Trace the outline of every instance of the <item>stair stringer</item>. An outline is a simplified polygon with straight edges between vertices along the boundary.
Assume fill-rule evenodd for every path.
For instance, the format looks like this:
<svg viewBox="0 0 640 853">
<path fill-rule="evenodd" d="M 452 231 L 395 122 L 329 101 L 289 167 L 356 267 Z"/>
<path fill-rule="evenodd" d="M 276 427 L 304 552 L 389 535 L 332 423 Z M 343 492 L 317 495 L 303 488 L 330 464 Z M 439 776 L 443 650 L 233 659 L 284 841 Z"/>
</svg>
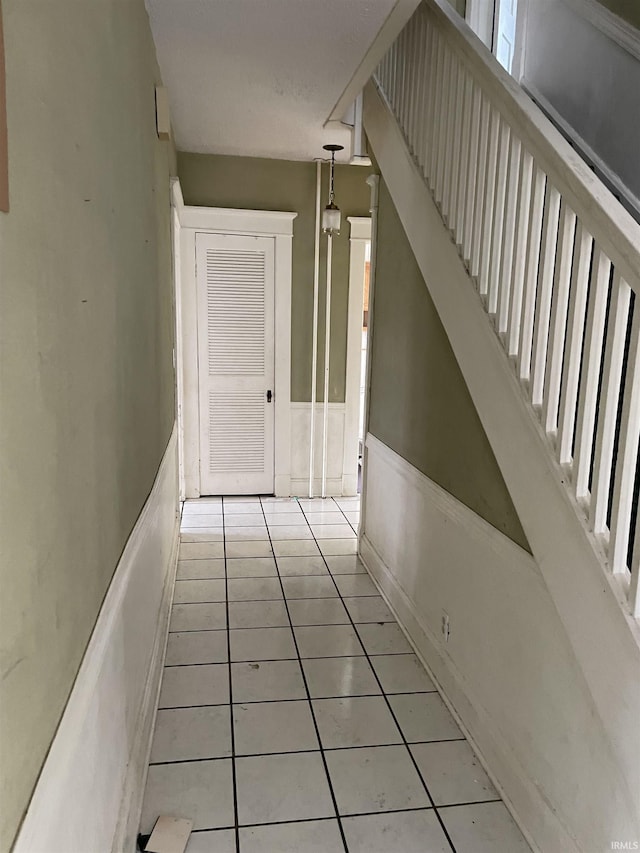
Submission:
<svg viewBox="0 0 640 853">
<path fill-rule="evenodd" d="M 366 133 L 430 294 L 442 322 L 541 573 L 588 688 L 619 774 L 620 795 L 628 805 L 627 824 L 640 829 L 640 626 L 630 615 L 625 594 L 607 568 L 605 558 L 586 526 L 582 513 L 564 482 L 565 475 L 552 454 L 547 439 L 519 383 L 428 188 L 409 151 L 396 120 L 373 82 L 365 88 L 364 119 Z"/>
</svg>

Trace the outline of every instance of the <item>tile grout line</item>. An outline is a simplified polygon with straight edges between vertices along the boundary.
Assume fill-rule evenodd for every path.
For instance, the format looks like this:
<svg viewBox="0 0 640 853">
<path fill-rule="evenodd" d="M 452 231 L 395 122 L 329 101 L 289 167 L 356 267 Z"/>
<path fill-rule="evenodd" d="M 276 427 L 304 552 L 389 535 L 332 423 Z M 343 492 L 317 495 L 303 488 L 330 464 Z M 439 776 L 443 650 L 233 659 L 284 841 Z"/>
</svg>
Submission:
<svg viewBox="0 0 640 853">
<path fill-rule="evenodd" d="M 158 710 L 178 710 L 199 708 L 222 707 L 228 704 L 228 702 L 206 702 L 201 704 L 164 706 Z M 380 696 L 380 693 L 367 693 L 363 694 L 345 694 L 333 696 L 316 696 L 312 698 L 317 701 L 324 700 L 333 700 L 347 698 L 375 698 Z M 249 704 L 270 704 L 282 702 L 293 702 L 304 701 L 304 699 L 294 698 L 289 699 L 268 699 L 246 700 L 238 700 L 238 704 L 246 705 Z M 435 690 L 431 691 L 408 691 L 400 693 L 392 693 L 391 696 L 420 695 L 435 693 L 438 691 Z M 459 738 L 444 738 L 433 740 L 411 742 L 412 744 L 454 741 L 465 740 L 464 736 Z M 342 660 L 343 658 L 337 657 L 335 658 L 320 658 L 315 660 Z M 286 659 L 282 662 L 289 662 L 296 659 Z M 268 662 L 260 659 L 259 663 Z M 306 657 L 304 660 L 313 660 Z"/>
<path fill-rule="evenodd" d="M 402 744 L 389 744 L 389 746 L 404 745 L 408 752 L 413 765 L 428 797 L 439 823 L 453 850 L 455 851 L 448 832 L 438 811 L 440 809 L 446 809 L 490 803 L 501 803 L 502 799 L 498 797 L 487 800 L 480 800 L 471 802 L 442 804 L 438 805 L 434 801 L 414 758 L 409 745 L 399 724 L 388 697 L 372 664 L 371 658 L 410 655 L 412 651 L 401 653 L 390 653 L 386 652 L 379 655 L 370 655 L 363 642 L 357 626 L 361 624 L 377 624 L 381 620 L 374 620 L 370 622 L 355 622 L 350 612 L 345 605 L 345 599 L 354 598 L 380 597 L 379 595 L 367 596 L 355 596 L 343 595 L 333 573 L 329 567 L 327 558 L 332 555 L 326 555 L 320 550 L 316 536 L 306 515 L 306 511 L 300 508 L 306 524 L 311 530 L 312 537 L 309 541 L 313 541 L 328 570 L 322 577 L 330 576 L 338 596 L 329 600 L 339 600 L 346 612 L 349 621 L 341 624 L 351 625 L 363 649 L 364 654 L 357 656 L 367 660 L 376 681 L 381 691 L 381 694 L 363 694 L 358 698 L 382 695 L 390 713 L 402 738 Z M 297 656 L 288 660 L 297 660 L 302 676 L 307 694 L 307 700 L 309 704 L 320 747 L 320 751 L 334 804 L 336 815 L 345 847 L 347 849 L 346 841 L 341 822 L 341 818 L 334 795 L 332 784 L 324 754 L 325 749 L 322 744 L 314 712 L 313 704 L 307 682 L 303 664 L 303 660 L 300 654 L 294 627 L 333 627 L 334 623 L 323 623 L 317 626 L 294 626 L 289 609 L 289 600 L 286 596 L 283 583 L 283 577 L 278 566 L 270 530 L 266 517 L 264 505 L 258 497 L 267 529 L 268 540 L 270 548 L 276 565 L 277 575 L 282 592 L 282 599 L 272 599 L 274 600 L 283 600 L 289 621 L 289 625 L 276 627 L 288 627 L 292 634 Z M 233 721 L 232 673 L 231 669 L 230 638 L 229 601 L 227 594 L 225 604 L 227 619 L 227 640 L 230 694 L 229 704 L 231 712 L 232 755 L 234 792 L 234 808 L 236 820 L 235 828 L 237 853 L 239 853 L 239 821 L 237 811 L 237 799 L 235 765 L 235 747 Z M 426 810 L 430 807 L 417 807 L 419 808 L 395 809 L 386 812 L 372 812 L 354 813 L 353 816 L 364 815 L 376 815 L 390 813 Z M 276 825 L 282 823 L 301 823 L 319 821 L 324 818 L 309 818 L 296 820 L 278 821 L 265 824 L 249 824 L 245 826 L 261 826 Z M 459 738 L 445 738 L 432 741 L 419 741 L 412 745 L 420 743 L 428 743 L 466 741 L 463 736 Z M 437 689 L 427 691 L 406 691 L 402 693 L 396 693 L 388 695 L 414 695 L 438 693 Z M 226 534 L 223 527 L 223 545 L 225 564 L 225 587 L 228 591 L 228 583 L 229 579 L 226 569 Z M 187 763 L 191 761 L 217 760 L 215 758 L 201 758 L 199 759 L 185 759 L 179 762 L 157 762 L 157 764 Z M 319 660 L 338 659 L 352 656 L 350 655 L 333 655 L 329 657 L 311 658 L 304 658 L 310 660 L 314 659 Z M 296 701 L 302 700 L 254 700 L 245 704 Z M 289 754 L 304 753 L 313 753 L 318 750 L 293 750 Z M 325 750 L 329 752 L 351 748 L 356 749 L 360 747 L 335 747 Z M 345 518 L 352 530 L 353 526 L 346 517 L 345 511 L 336 503 L 339 511 Z M 193 707 L 211 707 L 207 705 L 203 706 L 196 705 L 194 706 L 175 706 L 176 710 Z M 275 627 L 273 626 L 251 626 L 248 630 Z M 249 576 L 248 578 L 238 578 L 236 580 L 259 579 L 263 576 Z M 270 599 L 257 599 L 248 601 L 259 604 Z M 259 753 L 256 756 L 286 754 L 288 753 Z M 286 577 L 314 577 L 314 575 L 291 575 Z M 206 580 L 209 578 L 183 578 L 181 580 Z M 337 573 L 340 577 L 350 574 L 354 575 L 363 574 L 354 572 L 355 573 Z M 293 600 L 322 600 L 322 598 L 313 597 L 308 599 L 290 599 Z M 226 829 L 231 829 L 232 827 L 215 827 L 211 830 Z M 181 604 L 196 604 L 209 602 L 182 602 Z M 201 665 L 212 665 L 203 663 L 204 664 L 184 664 L 176 666 Z M 222 629 L 203 629 L 203 631 L 213 631 Z M 342 699 L 344 696 L 322 698 L 331 698 Z M 387 745 L 374 744 L 373 748 Z M 397 624 L 397 620 L 392 620 L 389 624 Z M 256 559 L 250 556 L 239 559 Z M 299 555 L 303 558 L 310 555 Z M 273 660 L 284 660 L 279 657 Z M 187 632 L 170 632 L 174 633 L 189 633 Z M 221 756 L 218 760 L 226 760 Z M 224 522 L 224 508 L 223 510 L 223 524 Z M 346 815 L 343 817 L 350 817 L 353 815 Z M 196 831 L 210 831 L 205 829 Z M 370 744 L 365 748 L 371 748 Z M 359 559 L 356 553 L 355 558 Z M 246 603 L 240 601 L 236 603 Z M 210 602 L 213 604 L 220 602 Z"/>
<path fill-rule="evenodd" d="M 283 821 L 275 821 L 268 823 L 242 824 L 241 828 L 248 829 L 279 826 L 294 824 L 316 823 L 328 821 L 332 821 L 333 818 L 314 818 L 305 818 Z M 394 809 L 386 812 L 354 812 L 344 816 L 345 818 L 373 817 L 381 815 L 398 814 L 404 814 L 414 812 L 433 811 L 432 807 L 417 807 L 413 808 Z M 229 831 L 234 829 L 231 825 L 219 827 L 207 827 L 191 830 L 192 834 L 202 833 L 206 832 Z M 481 805 L 487 802 L 503 802 L 500 800 L 493 800 L 491 801 L 477 801 L 441 806 L 438 808 L 455 808 L 459 806 L 466 806 Z"/>
<path fill-rule="evenodd" d="M 250 658 L 234 661 L 232 663 L 274 662 L 285 660 L 296 660 L 296 657 L 288 657 L 284 658 Z M 170 664 L 165 668 L 175 668 L 193 666 L 207 666 L 219 664 L 224 665 L 225 661 L 215 660 L 196 663 Z M 315 656 L 300 658 L 303 660 L 325 660 L 338 658 L 355 657 L 365 657 L 366 655 L 360 655 L 346 654 L 348 655 Z M 396 653 L 388 656 L 401 657 L 413 653 Z M 336 627 L 329 624 L 329 626 L 292 626 L 295 627 Z M 230 629 L 233 630 L 255 630 L 253 629 Z M 266 628 L 261 630 L 278 630 L 276 629 Z M 281 628 L 293 627 L 291 626 L 278 626 Z M 194 631 L 185 633 L 199 633 Z M 427 692 L 439 692 L 437 691 L 424 691 Z"/>
<path fill-rule="evenodd" d="M 367 650 L 363 642 L 357 626 L 360 624 L 376 624 L 381 620 L 373 620 L 372 622 L 356 623 L 353 618 L 350 612 L 345 605 L 345 598 L 348 599 L 354 596 L 343 595 L 336 581 L 336 578 L 329 567 L 327 557 L 332 555 L 327 555 L 320 551 L 318 540 L 315 533 L 311 528 L 311 524 L 307 518 L 307 511 L 300 508 L 301 512 L 306 524 L 311 531 L 312 536 L 310 540 L 304 541 L 313 541 L 321 557 L 327 568 L 328 572 L 320 576 L 326 577 L 328 575 L 332 580 L 337 593 L 337 598 L 331 597 L 331 600 L 339 600 L 347 614 L 348 622 L 339 624 L 347 624 L 351 626 L 355 633 L 363 649 L 364 654 L 362 656 L 368 663 L 374 675 L 374 677 L 381 691 L 381 694 L 371 694 L 373 696 L 381 695 L 385 698 L 385 703 L 396 725 L 402 739 L 402 743 L 392 745 L 404 745 L 408 752 L 411 761 L 416 771 L 431 804 L 431 806 L 448 841 L 454 851 L 455 849 L 445 825 L 439 813 L 438 809 L 447 809 L 478 804 L 493 803 L 498 803 L 502 802 L 501 798 L 495 798 L 462 803 L 453 803 L 436 805 L 413 755 L 409 745 L 399 724 L 386 692 L 383 688 L 380 680 L 372 664 L 371 658 L 413 654 L 412 651 L 401 653 L 382 653 L 382 655 L 371 655 Z M 301 671 L 314 724 L 320 747 L 320 751 L 325 769 L 334 805 L 344 844 L 346 849 L 346 841 L 341 823 L 341 816 L 339 812 L 335 798 L 332 784 L 324 754 L 325 749 L 320 738 L 310 693 L 307 682 L 303 664 L 303 660 L 300 654 L 294 627 L 332 627 L 334 623 L 324 624 L 316 626 L 294 626 L 291 617 L 289 609 L 289 599 L 286 597 L 283 582 L 283 576 L 281 575 L 271 537 L 271 531 L 267 522 L 265 508 L 260 498 L 258 498 L 267 529 L 268 540 L 261 541 L 268 541 L 276 566 L 277 574 L 282 592 L 284 603 L 289 621 L 289 626 L 277 626 L 280 627 L 289 627 L 293 635 L 293 639 L 297 654 L 297 658 L 292 658 L 287 660 L 297 660 Z M 229 617 L 229 602 L 227 597 L 226 605 L 227 613 L 227 627 L 229 658 L 230 680 L 230 688 L 231 686 L 230 626 Z M 466 741 L 466 737 L 450 738 L 439 739 L 435 741 L 421 741 L 415 743 L 428 743 L 445 742 Z M 388 694 L 391 695 L 414 695 L 438 693 L 437 689 L 429 691 L 407 691 L 401 694 Z M 312 818 L 308 819 L 304 819 L 284 821 L 276 821 L 275 824 L 282 823 L 299 823 L 318 820 L 322 820 L 319 818 Z M 334 498 L 330 498 L 338 506 L 338 510 L 344 517 L 348 525 L 353 529 L 353 526 L 346 517 L 344 510 L 338 505 Z M 389 813 L 408 811 L 419 811 L 427 807 L 411 809 L 393 809 Z M 339 659 L 345 657 L 350 657 L 350 655 L 334 655 L 329 658 L 308 658 L 311 659 Z M 357 747 L 338 747 L 328 749 L 329 752 L 349 748 L 359 748 Z M 279 702 L 292 701 L 294 700 L 261 700 L 264 702 Z M 259 579 L 261 576 L 249 576 L 249 578 L 238 578 L 238 580 L 255 579 Z M 298 750 L 291 753 L 294 754 L 298 752 L 316 752 L 316 750 Z M 238 831 L 239 823 L 236 815 L 236 837 L 239 838 Z M 309 599 L 290 599 L 293 600 L 322 600 L 322 598 L 314 597 Z M 315 575 L 292 575 L 290 577 L 312 577 Z M 258 599 L 252 600 L 256 603 L 261 603 L 269 599 Z M 261 753 L 257 755 L 275 755 L 284 753 Z M 373 596 L 355 596 L 357 598 L 380 597 L 374 594 Z M 380 814 L 384 814 L 387 812 L 361 813 L 375 815 Z M 225 570 L 225 584 L 228 588 L 228 577 Z M 187 604 L 207 603 L 205 602 L 183 602 Z M 251 826 L 273 825 L 271 824 L 252 824 Z M 232 747 L 234 761 L 235 763 L 235 746 Z M 235 790 L 235 772 L 234 775 L 234 799 L 236 795 Z M 397 624 L 397 620 L 392 620 L 389 624 Z M 193 580 L 204 580 L 207 578 L 194 578 Z M 253 629 L 259 629 L 260 626 L 252 626 Z M 232 698 L 230 700 L 231 708 L 233 711 Z M 352 573 L 344 573 L 355 575 L 360 573 Z M 190 706 L 178 706 L 178 708 L 183 707 L 192 707 Z M 252 557 L 246 557 L 243 559 L 252 559 Z M 345 697 L 340 696 L 335 698 L 340 699 Z M 362 696 L 368 696 L 369 694 L 362 694 Z M 381 745 L 375 744 L 374 748 Z M 341 572 L 338 576 L 344 576 Z M 262 626 L 268 628 L 274 626 Z M 303 557 L 310 555 L 299 555 Z M 233 716 L 231 723 L 233 727 Z M 164 763 L 174 763 L 172 762 L 161 762 Z M 224 533 L 225 539 L 226 541 L 226 533 Z M 237 813 L 237 801 L 236 803 L 236 811 Z M 273 576 L 263 576 L 266 577 L 275 577 Z M 333 698 L 331 697 L 321 697 L 324 698 Z M 274 660 L 283 660 L 277 658 Z M 356 553 L 355 557 L 358 558 Z"/>
<path fill-rule="evenodd" d="M 222 755 L 213 755 L 209 756 L 199 756 L 195 758 L 181 758 L 170 760 L 150 762 L 150 766 L 162 766 L 180 764 L 190 764 L 214 761 L 226 761 L 229 757 Z M 400 741 L 389 743 L 367 744 L 345 746 L 327 747 L 322 748 L 324 752 L 336 753 L 340 751 L 385 748 L 404 746 Z M 273 752 L 266 752 L 239 754 L 237 758 L 259 758 L 268 756 L 285 755 L 310 754 L 317 753 L 319 749 L 307 749 L 283 750 Z M 457 743 L 464 742 L 465 738 L 443 739 L 431 741 L 413 742 L 407 745 L 415 746 L 424 745 L 430 745 L 434 743 Z M 288 701 L 305 702 L 305 698 L 300 700 L 270 700 L 271 704 Z M 474 801 L 474 803 L 483 802 L 502 802 L 498 797 L 487 800 Z M 241 701 L 238 705 L 259 704 L 268 704 L 259 702 L 247 703 Z M 216 706 L 192 706 L 197 708 L 204 707 L 227 707 L 223 705 Z M 376 694 L 372 697 L 362 697 L 364 698 L 381 698 L 381 694 Z M 163 710 L 184 710 L 184 708 L 162 709 Z M 334 697 L 340 699 L 361 697 L 347 697 Z M 416 808 L 431 808 L 429 805 Z M 455 804 L 448 804 L 448 807 Z M 444 806 L 433 807 L 439 808 Z"/>
<path fill-rule="evenodd" d="M 267 525 L 267 530 L 272 551 L 278 573 L 278 577 L 289 622 L 289 627 L 297 655 L 298 664 L 303 682 L 319 748 L 319 752 L 323 765 L 333 806 L 345 853 L 348 853 L 348 847 L 340 813 L 338 807 L 337 801 L 329 771 L 312 702 L 311 696 L 298 645 L 281 575 L 280 574 L 270 532 Z M 261 506 L 266 525 L 266 516 L 264 512 L 264 506 L 261 499 Z M 305 521 L 313 537 L 313 532 L 305 517 Z"/>
<path fill-rule="evenodd" d="M 223 528 L 223 546 L 225 577 L 225 600 L 228 670 L 229 694 L 229 719 L 231 743 L 231 760 L 233 795 L 233 801 L 235 828 L 234 827 L 236 853 L 240 853 L 239 821 L 238 808 L 238 799 L 236 765 L 235 735 L 233 707 L 233 685 L 231 655 L 228 580 L 226 565 L 226 539 L 224 519 L 225 513 L 224 496 L 221 500 Z"/>
<path fill-rule="evenodd" d="M 403 731 L 399 724 L 395 714 L 380 680 L 377 673 L 371 663 L 370 656 L 351 616 L 348 610 L 347 611 L 351 624 L 363 649 L 366 658 L 377 682 L 382 692 L 382 696 L 399 732 L 406 750 L 422 784 L 443 832 L 453 852 L 456 853 L 456 849 L 442 818 L 439 813 L 434 800 L 412 753 Z M 341 591 L 337 584 L 332 574 L 331 576 L 341 602 L 346 609 Z M 325 554 L 322 558 L 326 561 Z M 368 573 L 367 576 L 371 580 Z"/>
</svg>

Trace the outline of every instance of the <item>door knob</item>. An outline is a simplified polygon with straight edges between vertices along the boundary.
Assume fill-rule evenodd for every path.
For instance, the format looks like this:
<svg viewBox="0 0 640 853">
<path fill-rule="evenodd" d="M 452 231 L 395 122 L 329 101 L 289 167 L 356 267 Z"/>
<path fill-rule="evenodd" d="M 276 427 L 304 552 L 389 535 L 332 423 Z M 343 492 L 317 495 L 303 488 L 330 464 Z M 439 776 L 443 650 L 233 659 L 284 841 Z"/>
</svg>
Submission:
<svg viewBox="0 0 640 853">
<path fill-rule="evenodd" d="M 266 394 L 267 398 L 267 402 L 270 403 L 272 402 L 272 390 L 267 390 Z"/>
</svg>

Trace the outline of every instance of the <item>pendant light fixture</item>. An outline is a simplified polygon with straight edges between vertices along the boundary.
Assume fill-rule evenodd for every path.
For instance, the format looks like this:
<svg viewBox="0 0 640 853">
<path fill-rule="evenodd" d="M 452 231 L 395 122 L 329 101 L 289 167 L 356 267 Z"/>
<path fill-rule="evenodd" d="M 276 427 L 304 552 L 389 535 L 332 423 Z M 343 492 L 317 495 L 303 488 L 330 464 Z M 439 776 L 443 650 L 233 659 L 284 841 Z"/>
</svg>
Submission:
<svg viewBox="0 0 640 853">
<path fill-rule="evenodd" d="M 341 222 L 341 214 L 340 210 L 335 203 L 334 176 L 335 162 L 335 152 L 343 150 L 344 146 L 333 144 L 323 145 L 323 149 L 331 153 L 330 172 L 330 183 L 329 202 L 323 212 L 322 221 L 322 226 L 323 232 L 329 235 L 339 235 Z"/>
</svg>

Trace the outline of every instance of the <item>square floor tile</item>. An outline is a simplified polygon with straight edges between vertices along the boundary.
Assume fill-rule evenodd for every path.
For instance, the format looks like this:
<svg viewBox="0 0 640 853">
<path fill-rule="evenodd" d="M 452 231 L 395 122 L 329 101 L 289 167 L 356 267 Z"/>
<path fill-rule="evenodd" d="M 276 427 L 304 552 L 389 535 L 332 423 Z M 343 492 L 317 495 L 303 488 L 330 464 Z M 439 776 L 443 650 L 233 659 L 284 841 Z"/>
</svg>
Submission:
<svg viewBox="0 0 640 853">
<path fill-rule="evenodd" d="M 299 823 L 279 824 L 244 828 L 240 829 L 240 845 L 241 853 L 343 853 L 344 848 L 337 820 L 324 819 Z"/>
<path fill-rule="evenodd" d="M 511 853 L 530 853 L 529 846 L 503 803 L 497 802 L 447 808 L 443 808 L 439 813 L 458 853 Z"/>
<path fill-rule="evenodd" d="M 221 511 L 222 505 L 222 498 L 201 498 L 186 500 L 183 505 L 183 514 L 190 513 L 209 513 Z"/>
<path fill-rule="evenodd" d="M 199 631 L 226 629 L 226 604 L 222 603 L 198 603 L 174 604 L 172 608 L 169 631 L 174 632 Z"/>
<path fill-rule="evenodd" d="M 302 511 L 298 501 L 294 498 L 280 498 L 266 497 L 261 499 L 262 506 L 265 513 L 299 513 Z"/>
<path fill-rule="evenodd" d="M 223 704 L 229 702 L 229 674 L 227 664 L 167 667 L 163 672 L 162 684 L 159 702 L 159 708 L 168 708 Z"/>
<path fill-rule="evenodd" d="M 336 575 L 335 580 L 341 595 L 345 597 L 370 596 L 379 596 L 380 593 L 368 574 L 352 574 L 350 575 Z"/>
<path fill-rule="evenodd" d="M 373 623 L 388 622 L 395 623 L 395 619 L 391 611 L 380 596 L 361 596 L 343 599 L 346 607 L 355 623 Z"/>
<path fill-rule="evenodd" d="M 325 755 L 340 813 L 344 815 L 430 807 L 430 802 L 405 746 L 385 746 L 329 751 Z"/>
<path fill-rule="evenodd" d="M 211 829 L 224 826 L 233 826 L 234 820 L 232 763 L 230 759 L 150 766 L 148 774 L 140 826 L 141 834 L 150 833 L 159 815 L 189 816 L 195 829 Z"/>
<path fill-rule="evenodd" d="M 225 575 L 225 559 L 191 559 L 178 562 L 177 573 L 177 580 L 209 579 L 224 579 Z"/>
<path fill-rule="evenodd" d="M 232 664 L 233 700 L 238 703 L 247 702 L 264 702 L 278 700 L 285 700 L 306 699 L 306 693 L 299 662 L 295 660 L 276 660 L 274 661 L 261 661 Z"/>
<path fill-rule="evenodd" d="M 270 542 L 268 540 L 246 541 L 230 541 L 226 542 L 226 553 L 227 559 L 232 558 L 265 557 L 271 557 L 273 553 Z"/>
<path fill-rule="evenodd" d="M 278 569 L 281 576 L 328 575 L 328 570 L 323 558 L 319 555 L 314 556 L 300 557 L 278 557 L 277 560 Z"/>
<path fill-rule="evenodd" d="M 215 528 L 182 528 L 180 534 L 180 541 L 183 543 L 209 543 L 213 542 L 222 543 L 224 540 L 224 534 L 222 526 Z"/>
<path fill-rule="evenodd" d="M 377 694 L 381 692 L 370 665 L 365 657 L 350 657 L 310 659 L 302 661 L 311 698 L 325 698 Z"/>
<path fill-rule="evenodd" d="M 324 749 L 395 744 L 402 743 L 402 738 L 385 701 L 381 695 L 371 697 L 351 697 L 327 699 L 313 699 L 313 705 L 322 744 Z"/>
<path fill-rule="evenodd" d="M 287 526 L 300 525 L 304 523 L 304 519 L 301 511 L 290 513 L 279 512 L 273 513 L 269 512 L 265 506 L 264 514 L 266 521 L 268 527 L 277 526 Z"/>
<path fill-rule="evenodd" d="M 478 802 L 485 800 L 501 799 L 467 741 L 451 741 L 419 744 L 412 745 L 411 750 L 426 784 L 436 805 L 448 805 Z"/>
<path fill-rule="evenodd" d="M 343 510 L 356 510 L 360 507 L 361 501 L 361 495 L 356 495 L 354 496 L 338 496 L 334 498 L 335 503 Z"/>
<path fill-rule="evenodd" d="M 231 579 L 227 581 L 228 596 L 229 602 L 248 600 L 254 601 L 261 600 L 275 600 L 284 598 L 283 597 L 279 578 L 255 578 Z"/>
<path fill-rule="evenodd" d="M 224 543 L 220 542 L 200 542 L 196 543 L 181 543 L 179 550 L 179 560 L 196 559 L 213 559 L 224 558 Z"/>
<path fill-rule="evenodd" d="M 264 526 L 265 522 L 261 507 L 256 513 L 242 513 L 240 514 L 225 512 L 224 517 L 224 523 L 225 529 L 236 527 L 260 527 Z"/>
<path fill-rule="evenodd" d="M 225 540 L 228 544 L 230 542 L 249 541 L 268 541 L 269 537 L 266 525 L 260 526 L 225 526 Z"/>
<path fill-rule="evenodd" d="M 298 541 L 306 539 L 313 539 L 310 528 L 305 524 L 290 525 L 273 526 L 270 531 L 271 541 L 289 540 Z"/>
<path fill-rule="evenodd" d="M 320 551 L 316 542 L 312 539 L 300 540 L 277 540 L 272 542 L 273 550 L 276 557 L 285 556 L 308 556 L 319 555 Z"/>
<path fill-rule="evenodd" d="M 345 540 L 352 537 L 355 539 L 355 534 L 348 523 L 334 525 L 328 524 L 317 525 L 319 524 L 312 524 L 311 529 L 316 539 L 330 539 Z"/>
<path fill-rule="evenodd" d="M 234 702 L 233 711 L 236 755 L 249 755 L 317 750 L 319 746 L 309 702 L 305 701 L 290 701 L 242 704 Z"/>
<path fill-rule="evenodd" d="M 231 660 L 235 662 L 242 661 L 255 661 L 281 659 L 293 659 L 297 658 L 292 632 L 290 628 L 261 628 L 256 629 L 236 629 L 230 631 Z"/>
<path fill-rule="evenodd" d="M 188 514 L 187 516 L 183 516 L 181 523 L 181 529 L 187 528 L 191 529 L 200 528 L 222 528 L 223 524 L 221 514 L 203 514 Z"/>
<path fill-rule="evenodd" d="M 202 663 L 223 663 L 228 661 L 228 648 L 226 631 L 213 630 L 215 631 L 197 631 L 181 633 L 173 633 L 169 635 L 165 662 L 165 666 L 204 664 Z"/>
<path fill-rule="evenodd" d="M 326 562 L 332 574 L 366 574 L 366 569 L 356 554 L 339 556 L 326 556 Z"/>
<path fill-rule="evenodd" d="M 288 601 L 288 606 L 293 626 L 318 625 L 349 624 L 349 619 L 346 609 L 338 597 L 325 599 L 296 599 Z"/>
<path fill-rule="evenodd" d="M 343 818 L 343 826 L 350 853 L 427 853 L 450 853 L 451 848 L 434 811 L 422 809 L 414 811 L 398 812 Z"/>
<path fill-rule="evenodd" d="M 224 498 L 224 509 L 225 519 L 230 514 L 258 514 L 262 512 L 262 504 L 259 498 L 240 499 Z"/>
<path fill-rule="evenodd" d="M 224 705 L 209 707 L 183 708 L 159 710 L 157 715 L 150 759 L 150 763 L 159 763 L 201 759 L 223 758 L 231 755 L 230 706 Z"/>
<path fill-rule="evenodd" d="M 354 535 L 354 538 L 334 539 L 318 539 L 318 545 L 322 554 L 329 556 L 352 555 L 357 553 L 357 540 Z"/>
<path fill-rule="evenodd" d="M 236 765 L 239 824 L 254 824 L 302 820 L 314 818 L 332 817 L 334 813 L 333 805 L 322 759 L 319 753 L 297 753 L 263 756 L 237 759 Z"/>
<path fill-rule="evenodd" d="M 385 693 L 391 694 L 395 693 L 432 692 L 436 690 L 435 686 L 417 657 L 413 654 L 402 655 L 371 656 L 371 663 L 379 678 Z"/>
<path fill-rule="evenodd" d="M 269 600 L 265 601 L 229 602 L 229 628 L 235 628 L 289 627 L 289 620 L 285 604 L 282 600 Z"/>
<path fill-rule="evenodd" d="M 177 580 L 175 583 L 173 602 L 177 604 L 186 603 L 224 602 L 226 599 L 225 580 L 220 579 L 206 580 Z"/>
<path fill-rule="evenodd" d="M 345 519 L 342 513 L 336 507 L 334 511 L 305 512 L 305 516 L 309 524 L 312 525 L 345 524 Z"/>
<path fill-rule="evenodd" d="M 316 626 L 296 626 L 294 630 L 301 658 L 326 658 L 342 656 L 356 656 L 364 654 L 363 650 L 356 633 L 351 625 L 342 625 Z"/>
<path fill-rule="evenodd" d="M 300 506 L 305 513 L 310 512 L 336 512 L 336 505 L 332 498 L 315 498 L 309 499 L 305 498 L 298 501 Z"/>
<path fill-rule="evenodd" d="M 437 693 L 420 693 L 418 694 L 403 694 L 389 696 L 389 702 L 408 743 L 415 742 L 463 738 L 462 734 L 454 719 L 440 697 Z"/>
<path fill-rule="evenodd" d="M 192 832 L 186 848 L 185 853 L 236 853 L 236 843 L 235 830 L 215 830 L 211 831 Z"/>
<path fill-rule="evenodd" d="M 339 597 L 332 577 L 315 576 L 308 576 L 304 577 L 286 577 L 282 578 L 282 585 L 287 599 L 322 598 Z"/>
<path fill-rule="evenodd" d="M 276 563 L 273 557 L 262 557 L 258 558 L 233 558 L 227 559 L 227 577 L 232 578 L 265 577 L 273 576 L 277 576 Z"/>
<path fill-rule="evenodd" d="M 387 623 L 358 624 L 358 632 L 363 644 L 369 655 L 401 654 L 414 652 L 399 626 L 394 622 Z"/>
</svg>

